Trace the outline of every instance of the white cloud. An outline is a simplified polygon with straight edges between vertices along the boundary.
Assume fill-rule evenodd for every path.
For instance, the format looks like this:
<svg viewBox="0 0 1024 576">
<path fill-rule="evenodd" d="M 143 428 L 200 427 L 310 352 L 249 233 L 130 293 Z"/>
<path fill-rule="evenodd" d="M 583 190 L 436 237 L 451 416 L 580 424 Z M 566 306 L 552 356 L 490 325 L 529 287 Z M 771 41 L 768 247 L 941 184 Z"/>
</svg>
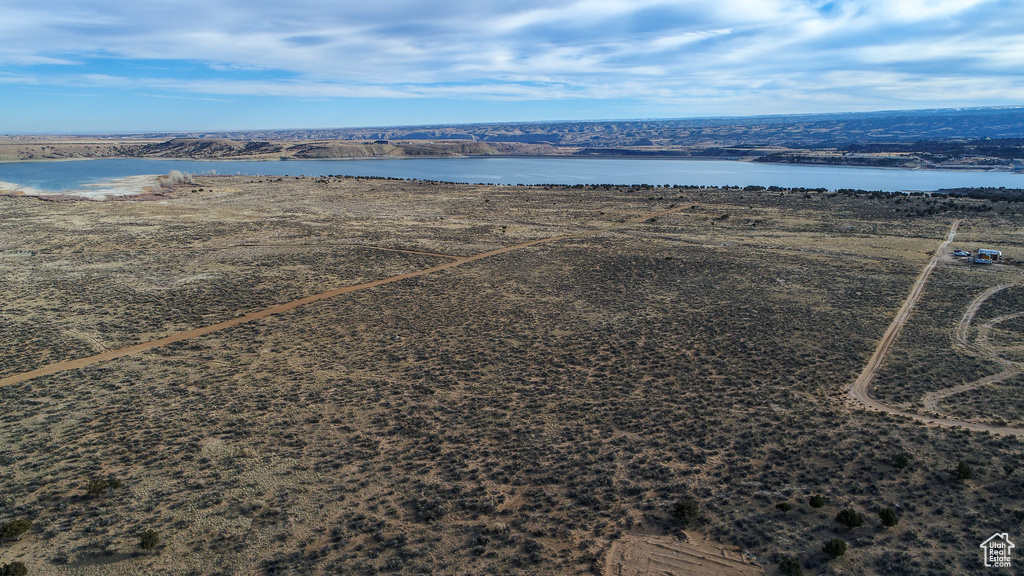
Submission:
<svg viewBox="0 0 1024 576">
<path fill-rule="evenodd" d="M 890 15 L 896 19 L 910 21 L 919 21 L 938 18 L 945 18 L 962 13 L 982 4 L 989 3 L 993 0 L 910 0 L 884 1 L 878 2 L 872 2 L 873 7 L 883 14 Z"/>
<path fill-rule="evenodd" d="M 865 100 L 898 98 L 896 87 L 914 86 L 938 98 L 937 86 L 952 79 L 982 79 L 1013 87 L 1024 63 L 1024 37 L 1012 28 L 1024 18 L 1024 3 L 995 0 L 723 0 L 526 0 L 515 3 L 493 0 L 464 0 L 430 4 L 405 0 L 382 4 L 303 0 L 290 2 L 215 0 L 186 6 L 167 0 L 142 3 L 124 0 L 54 0 L 32 6 L 20 1 L 0 0 L 1 70 L 10 78 L 32 78 L 34 82 L 99 87 L 111 85 L 215 95 L 263 95 L 321 97 L 449 97 L 515 99 L 599 98 L 686 100 L 704 98 L 767 101 L 766 95 L 799 103 L 831 91 L 838 100 L 852 93 Z M 165 61 L 170 73 L 112 71 L 120 62 L 130 69 L 142 62 Z M 943 60 L 956 62 L 963 68 L 929 78 L 922 65 Z M 192 74 L 182 63 L 198 65 L 206 74 Z M 1005 88 L 1002 96 L 1013 97 L 1017 88 Z M 64 72 L 41 67 L 66 64 Z"/>
<path fill-rule="evenodd" d="M 727 28 L 726 29 L 699 31 L 690 31 L 658 37 L 643 43 L 642 47 L 637 51 L 652 52 L 674 50 L 691 45 L 713 38 L 730 34 L 731 30 Z"/>
<path fill-rule="evenodd" d="M 954 61 L 973 60 L 979 63 L 1009 70 L 1024 68 L 1024 35 L 1007 35 L 999 39 L 999 50 L 993 50 L 989 39 L 961 35 L 945 39 L 941 44 L 930 40 L 897 41 L 863 48 L 857 52 L 864 62 L 874 64 L 918 63 L 932 61 Z"/>
</svg>

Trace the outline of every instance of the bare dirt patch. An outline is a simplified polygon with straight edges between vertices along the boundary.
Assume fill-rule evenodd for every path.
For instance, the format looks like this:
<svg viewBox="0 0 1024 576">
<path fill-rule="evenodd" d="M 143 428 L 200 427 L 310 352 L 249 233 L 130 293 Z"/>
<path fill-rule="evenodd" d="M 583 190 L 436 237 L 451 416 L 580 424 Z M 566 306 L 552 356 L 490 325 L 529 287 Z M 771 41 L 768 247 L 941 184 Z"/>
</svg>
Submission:
<svg viewBox="0 0 1024 576">
<path fill-rule="evenodd" d="M 745 560 L 740 549 L 711 542 L 699 534 L 687 534 L 687 539 L 672 535 L 626 535 L 612 544 L 609 550 L 604 576 L 748 576 L 761 575 L 765 573 L 761 568 Z"/>
</svg>

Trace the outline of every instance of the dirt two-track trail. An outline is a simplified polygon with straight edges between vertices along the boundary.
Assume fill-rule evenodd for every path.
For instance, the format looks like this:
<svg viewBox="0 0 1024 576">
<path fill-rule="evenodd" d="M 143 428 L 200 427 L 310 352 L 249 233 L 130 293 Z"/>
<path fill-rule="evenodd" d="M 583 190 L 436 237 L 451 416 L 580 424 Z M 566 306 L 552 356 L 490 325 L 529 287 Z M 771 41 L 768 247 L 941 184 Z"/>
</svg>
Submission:
<svg viewBox="0 0 1024 576">
<path fill-rule="evenodd" d="M 534 246 L 572 238 L 590 236 L 680 211 L 685 207 L 675 207 L 670 209 L 637 217 L 618 224 L 594 230 L 538 239 L 469 256 L 457 257 L 439 254 L 435 256 L 452 259 L 448 262 L 421 270 L 354 285 L 337 288 L 245 314 L 226 321 L 175 333 L 156 339 L 125 347 L 106 351 L 92 356 L 50 364 L 33 370 L 0 378 L 0 386 L 17 384 L 28 380 L 69 370 L 85 368 L 93 365 L 224 330 L 243 324 L 290 311 L 304 305 L 354 292 L 431 274 L 501 254 Z M 428 254 L 423 252 L 414 252 L 418 254 Z"/>
<path fill-rule="evenodd" d="M 469 256 L 458 257 L 438 254 L 450 261 L 429 268 L 354 285 L 337 288 L 252 312 L 215 324 L 174 333 L 160 338 L 82 358 L 53 363 L 33 370 L 0 378 L 0 386 L 14 385 L 32 379 L 74 369 L 79 369 L 175 343 L 192 339 L 293 310 L 301 306 L 355 292 L 439 272 L 512 251 L 567 239 L 589 236 L 638 223 L 664 215 L 682 211 L 684 206 L 637 217 L 618 224 L 593 230 L 538 239 Z M 868 408 L 910 418 L 935 426 L 960 427 L 977 431 L 987 431 L 994 434 L 1024 436 L 1024 429 L 991 425 L 946 418 L 932 417 L 903 410 L 882 403 L 868 394 L 871 383 L 918 300 L 931 273 L 955 236 L 961 221 L 957 220 L 953 224 L 948 234 L 919 275 L 893 321 L 885 331 L 868 363 L 849 390 L 851 397 Z"/>
<path fill-rule="evenodd" d="M 899 409 L 885 404 L 872 397 L 869 393 L 869 388 L 881 365 L 892 346 L 898 333 L 905 323 L 918 300 L 931 273 L 955 236 L 962 220 L 955 220 L 948 234 L 919 275 L 893 321 L 885 331 L 867 365 L 848 391 L 854 399 L 870 409 L 910 418 L 934 426 L 959 427 L 976 431 L 986 431 L 993 434 L 1004 435 L 1024 436 L 1024 429 L 977 423 L 947 418 L 931 417 Z"/>
</svg>

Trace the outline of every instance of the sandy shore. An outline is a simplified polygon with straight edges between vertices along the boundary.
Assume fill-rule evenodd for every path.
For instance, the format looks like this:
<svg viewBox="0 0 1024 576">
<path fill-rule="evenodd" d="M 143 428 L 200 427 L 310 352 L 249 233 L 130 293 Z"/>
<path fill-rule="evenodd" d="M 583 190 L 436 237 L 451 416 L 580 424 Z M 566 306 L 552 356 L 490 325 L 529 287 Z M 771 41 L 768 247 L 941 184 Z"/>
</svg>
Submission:
<svg viewBox="0 0 1024 576">
<path fill-rule="evenodd" d="M 20 196 L 28 196 L 44 198 L 58 198 L 100 200 L 106 200 L 113 197 L 131 196 L 155 192 L 161 188 L 161 178 L 167 179 L 167 175 L 141 175 L 89 184 L 81 188 L 61 191 L 47 191 L 8 182 L 0 182 L 0 194 Z"/>
<path fill-rule="evenodd" d="M 14 183 L 0 181 L 0 193 L 8 195 L 15 195 L 36 196 L 45 192 L 33 188 L 24 186 Z"/>
</svg>

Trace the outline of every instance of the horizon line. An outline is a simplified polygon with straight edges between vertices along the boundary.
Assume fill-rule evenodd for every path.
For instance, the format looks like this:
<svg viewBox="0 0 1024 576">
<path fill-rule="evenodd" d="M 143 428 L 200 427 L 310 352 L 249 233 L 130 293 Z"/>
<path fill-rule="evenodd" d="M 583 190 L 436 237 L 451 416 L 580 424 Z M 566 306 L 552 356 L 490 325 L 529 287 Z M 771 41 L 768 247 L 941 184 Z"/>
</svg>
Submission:
<svg viewBox="0 0 1024 576">
<path fill-rule="evenodd" d="M 153 130 L 101 132 L 3 132 L 2 136 L 113 136 L 174 135 L 200 132 L 213 133 L 236 132 L 275 132 L 333 130 L 370 130 L 508 125 L 578 124 L 620 122 L 671 122 L 684 121 L 772 119 L 801 117 L 860 116 L 880 114 L 946 112 L 1024 109 L 1024 104 L 1011 105 L 934 108 L 890 109 L 867 111 L 849 111 L 771 114 L 732 116 L 728 115 L 716 116 L 701 116 L 630 118 L 619 118 L 568 120 L 489 121 L 483 122 L 410 124 L 319 127 L 267 128 L 241 128 Z"/>
</svg>

